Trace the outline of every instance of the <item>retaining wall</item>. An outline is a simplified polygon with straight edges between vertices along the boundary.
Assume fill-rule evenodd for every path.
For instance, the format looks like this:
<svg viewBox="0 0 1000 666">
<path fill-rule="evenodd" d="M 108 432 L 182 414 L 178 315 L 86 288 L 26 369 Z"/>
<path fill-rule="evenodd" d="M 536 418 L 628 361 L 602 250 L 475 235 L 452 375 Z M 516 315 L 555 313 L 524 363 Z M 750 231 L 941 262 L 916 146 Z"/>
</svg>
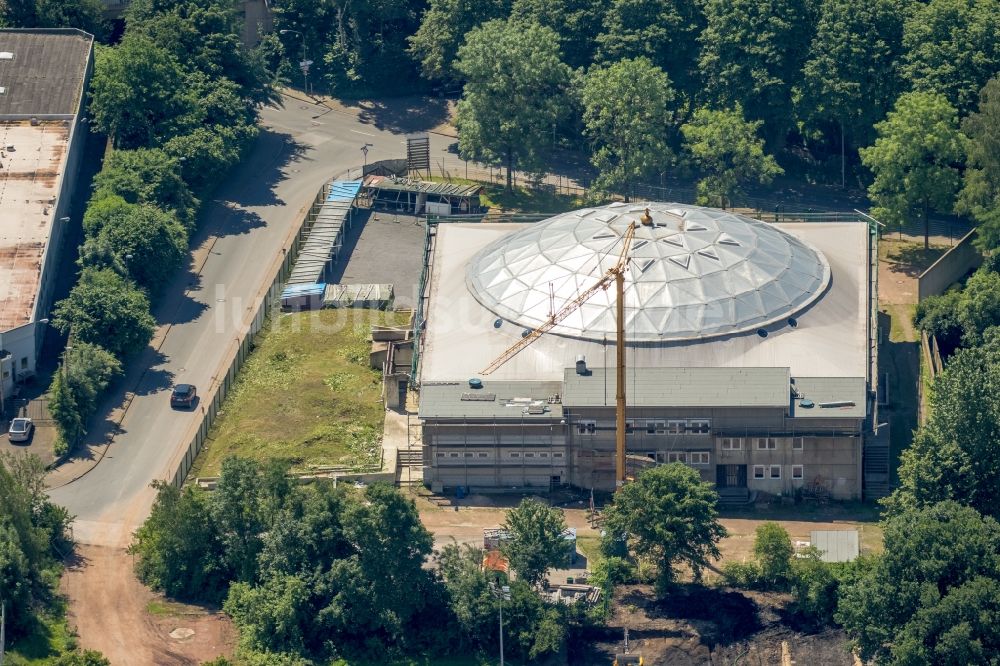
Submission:
<svg viewBox="0 0 1000 666">
<path fill-rule="evenodd" d="M 971 271 L 980 266 L 984 257 L 974 245 L 977 230 L 973 229 L 966 234 L 957 244 L 937 260 L 918 277 L 918 302 L 929 296 L 942 294 L 953 284 Z"/>
</svg>

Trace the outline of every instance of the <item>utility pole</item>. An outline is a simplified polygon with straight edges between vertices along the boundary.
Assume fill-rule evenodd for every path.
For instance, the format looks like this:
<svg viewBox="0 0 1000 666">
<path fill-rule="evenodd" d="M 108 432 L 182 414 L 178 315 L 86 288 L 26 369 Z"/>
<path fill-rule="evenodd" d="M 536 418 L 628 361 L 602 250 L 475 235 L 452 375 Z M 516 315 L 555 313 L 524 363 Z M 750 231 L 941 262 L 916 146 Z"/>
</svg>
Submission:
<svg viewBox="0 0 1000 666">
<path fill-rule="evenodd" d="M 4 662 L 5 646 L 5 602 L 0 602 L 0 666 L 2 666 Z"/>
<path fill-rule="evenodd" d="M 624 270 L 615 273 L 616 293 L 616 316 L 617 354 L 616 381 L 616 489 L 623 487 L 626 479 L 625 448 L 626 413 L 625 376 L 626 363 L 624 301 Z"/>
</svg>

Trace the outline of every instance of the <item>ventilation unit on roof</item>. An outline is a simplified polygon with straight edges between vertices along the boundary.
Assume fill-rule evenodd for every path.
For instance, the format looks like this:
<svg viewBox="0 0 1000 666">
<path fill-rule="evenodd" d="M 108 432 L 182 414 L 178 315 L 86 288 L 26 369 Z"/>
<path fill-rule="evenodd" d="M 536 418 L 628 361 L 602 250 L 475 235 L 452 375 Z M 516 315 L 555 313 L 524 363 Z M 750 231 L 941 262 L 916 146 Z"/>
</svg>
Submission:
<svg viewBox="0 0 1000 666">
<path fill-rule="evenodd" d="M 525 410 L 526 413 L 532 415 L 539 415 L 544 414 L 547 410 L 545 406 L 540 404 L 535 404 L 528 406 Z"/>
<path fill-rule="evenodd" d="M 0 60 L 13 60 L 15 56 L 13 52 L 6 51 L 2 51 L 0 54 Z"/>
</svg>

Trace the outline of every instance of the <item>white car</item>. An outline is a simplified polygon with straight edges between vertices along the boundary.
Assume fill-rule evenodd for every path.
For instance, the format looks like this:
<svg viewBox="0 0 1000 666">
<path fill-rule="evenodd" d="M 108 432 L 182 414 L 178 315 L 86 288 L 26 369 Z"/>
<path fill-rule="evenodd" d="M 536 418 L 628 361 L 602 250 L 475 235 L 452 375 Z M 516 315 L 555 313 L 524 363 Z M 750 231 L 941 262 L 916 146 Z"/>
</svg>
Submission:
<svg viewBox="0 0 1000 666">
<path fill-rule="evenodd" d="M 8 432 L 10 442 L 29 442 L 32 436 L 34 428 L 34 424 L 30 418 L 14 418 L 11 422 Z"/>
</svg>

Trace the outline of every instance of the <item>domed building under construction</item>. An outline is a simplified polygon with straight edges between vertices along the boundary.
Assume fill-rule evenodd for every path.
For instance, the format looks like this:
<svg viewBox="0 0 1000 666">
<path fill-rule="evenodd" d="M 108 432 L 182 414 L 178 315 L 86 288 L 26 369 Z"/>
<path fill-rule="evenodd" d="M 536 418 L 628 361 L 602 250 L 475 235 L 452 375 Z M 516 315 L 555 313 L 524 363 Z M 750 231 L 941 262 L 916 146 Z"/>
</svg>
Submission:
<svg viewBox="0 0 1000 666">
<path fill-rule="evenodd" d="M 566 213 L 531 224 L 441 222 L 436 228 L 429 257 L 417 349 L 425 483 L 440 491 L 461 487 L 476 493 L 508 488 L 545 489 L 566 485 L 607 491 L 616 485 L 616 434 L 623 431 L 627 474 L 652 465 L 677 461 L 691 466 L 736 502 L 764 492 L 781 496 L 810 491 L 844 499 L 862 497 L 862 446 L 874 412 L 874 239 L 864 222 L 804 222 L 773 224 L 725 211 L 671 203 L 615 203 Z M 624 338 L 624 427 L 618 427 L 618 338 Z"/>
</svg>

